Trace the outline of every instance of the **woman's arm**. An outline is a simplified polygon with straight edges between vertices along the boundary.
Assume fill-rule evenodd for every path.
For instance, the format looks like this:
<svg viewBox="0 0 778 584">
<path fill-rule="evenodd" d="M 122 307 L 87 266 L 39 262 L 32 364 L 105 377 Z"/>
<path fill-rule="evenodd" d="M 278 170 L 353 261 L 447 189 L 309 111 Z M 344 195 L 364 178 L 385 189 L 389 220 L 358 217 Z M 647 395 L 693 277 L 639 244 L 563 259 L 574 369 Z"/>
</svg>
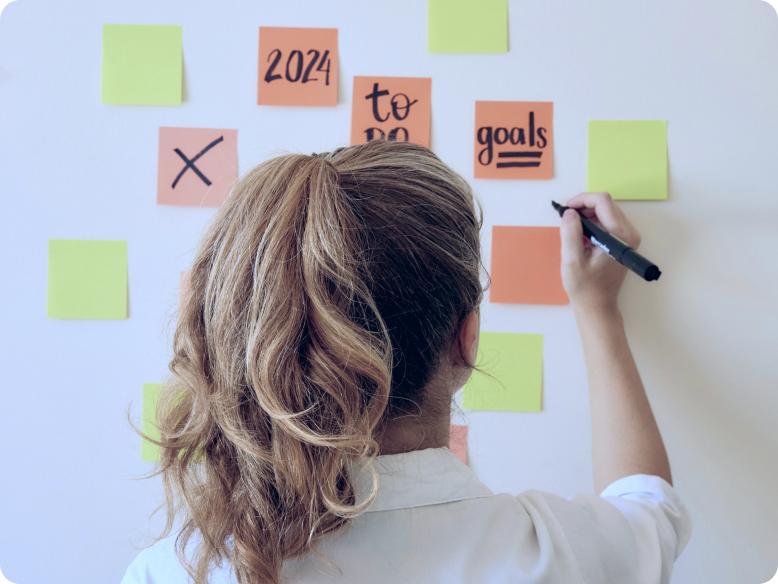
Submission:
<svg viewBox="0 0 778 584">
<path fill-rule="evenodd" d="M 627 270 L 584 239 L 580 220 L 576 211 L 567 211 L 562 220 L 562 278 L 573 307 L 582 342 L 588 377 L 592 419 L 593 470 L 595 486 L 598 492 L 617 479 L 634 474 L 656 475 L 671 483 L 672 479 L 667 454 L 628 343 L 622 317 L 618 307 L 618 294 Z M 640 244 L 640 235 L 607 193 L 584 193 L 568 201 L 567 205 L 582 210 L 587 217 L 594 218 L 607 230 L 635 248 Z"/>
</svg>

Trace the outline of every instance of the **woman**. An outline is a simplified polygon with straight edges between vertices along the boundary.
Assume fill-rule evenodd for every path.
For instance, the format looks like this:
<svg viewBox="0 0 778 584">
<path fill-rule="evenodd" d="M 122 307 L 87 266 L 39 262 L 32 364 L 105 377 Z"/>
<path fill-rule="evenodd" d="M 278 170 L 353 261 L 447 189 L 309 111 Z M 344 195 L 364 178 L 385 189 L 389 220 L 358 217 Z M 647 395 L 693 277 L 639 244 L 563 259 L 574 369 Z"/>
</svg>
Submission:
<svg viewBox="0 0 778 584">
<path fill-rule="evenodd" d="M 595 494 L 568 500 L 546 493 L 493 494 L 447 448 L 452 395 L 466 382 L 476 362 L 481 294 L 480 222 L 469 185 L 427 149 L 409 144 L 378 141 L 319 155 L 287 155 L 262 163 L 237 184 L 203 240 L 191 273 L 191 291 L 176 330 L 169 388 L 159 404 L 161 467 L 167 494 L 168 525 L 160 541 L 140 554 L 127 570 L 124 583 L 219 582 L 378 582 L 657 583 L 669 581 L 673 562 L 689 538 L 690 520 L 673 487 L 666 453 L 627 343 L 616 299 L 626 270 L 585 242 L 577 212 L 567 211 L 562 220 L 562 275 L 583 339 L 591 397 Z M 639 234 L 606 194 L 582 194 L 568 202 L 636 248 Z"/>
</svg>

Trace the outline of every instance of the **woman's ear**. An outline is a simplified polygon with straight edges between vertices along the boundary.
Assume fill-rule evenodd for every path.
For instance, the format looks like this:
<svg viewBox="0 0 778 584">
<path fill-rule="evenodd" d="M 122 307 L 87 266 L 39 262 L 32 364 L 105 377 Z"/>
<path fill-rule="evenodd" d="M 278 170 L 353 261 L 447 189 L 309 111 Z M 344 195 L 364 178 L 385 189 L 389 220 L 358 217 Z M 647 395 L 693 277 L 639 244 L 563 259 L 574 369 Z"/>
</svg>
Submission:
<svg viewBox="0 0 778 584">
<path fill-rule="evenodd" d="M 458 335 L 458 344 L 459 354 L 461 358 L 468 367 L 475 367 L 479 339 L 480 325 L 480 310 L 477 308 L 467 316 L 462 323 Z"/>
</svg>

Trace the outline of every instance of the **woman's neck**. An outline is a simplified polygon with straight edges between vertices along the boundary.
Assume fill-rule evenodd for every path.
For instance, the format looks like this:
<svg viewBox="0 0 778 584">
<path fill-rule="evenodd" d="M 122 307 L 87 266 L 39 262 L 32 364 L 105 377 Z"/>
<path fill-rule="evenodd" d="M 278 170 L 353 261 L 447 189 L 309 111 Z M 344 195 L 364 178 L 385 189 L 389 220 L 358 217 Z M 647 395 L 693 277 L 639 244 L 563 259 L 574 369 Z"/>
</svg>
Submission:
<svg viewBox="0 0 778 584">
<path fill-rule="evenodd" d="M 380 449 L 379 454 L 396 454 L 429 448 L 448 447 L 450 423 L 450 414 L 430 416 L 409 415 L 396 418 L 390 421 L 378 439 Z"/>
</svg>

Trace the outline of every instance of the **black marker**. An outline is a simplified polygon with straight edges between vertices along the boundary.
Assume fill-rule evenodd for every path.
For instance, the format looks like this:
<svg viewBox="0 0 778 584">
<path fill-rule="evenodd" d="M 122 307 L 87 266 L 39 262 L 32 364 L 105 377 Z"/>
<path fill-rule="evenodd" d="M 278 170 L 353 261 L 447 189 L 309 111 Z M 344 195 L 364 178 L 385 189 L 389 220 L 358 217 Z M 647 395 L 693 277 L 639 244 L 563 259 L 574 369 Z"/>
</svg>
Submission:
<svg viewBox="0 0 778 584">
<path fill-rule="evenodd" d="M 649 260 L 639 254 L 625 243 L 609 233 L 584 216 L 578 210 L 581 221 L 584 235 L 595 245 L 604 251 L 612 258 L 642 277 L 647 281 L 651 281 L 659 279 L 661 272 L 658 267 Z M 553 208 L 562 216 L 569 207 L 564 206 L 552 201 Z"/>
</svg>

